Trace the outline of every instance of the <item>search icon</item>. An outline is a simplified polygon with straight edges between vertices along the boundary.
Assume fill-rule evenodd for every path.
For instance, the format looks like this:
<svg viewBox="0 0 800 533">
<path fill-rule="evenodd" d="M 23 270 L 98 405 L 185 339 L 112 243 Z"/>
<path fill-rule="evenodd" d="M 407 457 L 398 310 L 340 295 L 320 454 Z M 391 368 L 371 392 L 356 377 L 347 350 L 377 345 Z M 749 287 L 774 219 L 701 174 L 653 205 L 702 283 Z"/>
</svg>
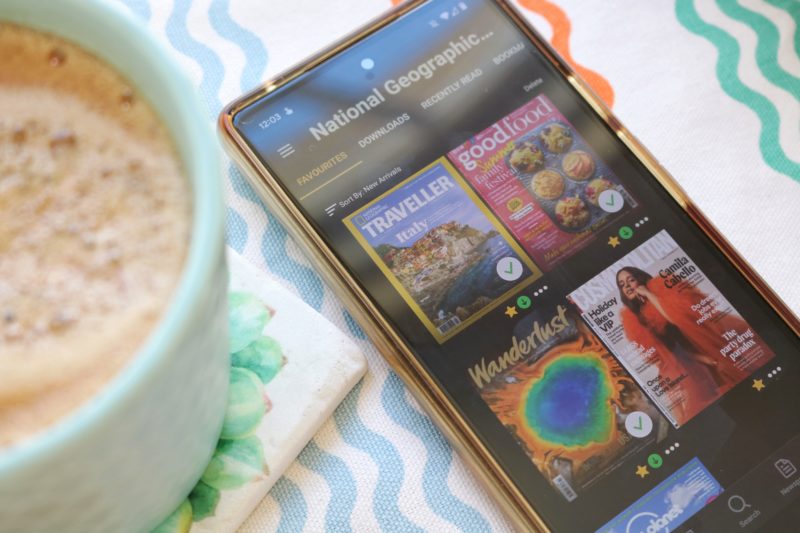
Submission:
<svg viewBox="0 0 800 533">
<path fill-rule="evenodd" d="M 746 502 L 742 496 L 736 495 L 731 495 L 728 499 L 727 503 L 730 510 L 735 513 L 739 513 L 745 510 L 747 508 L 752 506 Z"/>
</svg>

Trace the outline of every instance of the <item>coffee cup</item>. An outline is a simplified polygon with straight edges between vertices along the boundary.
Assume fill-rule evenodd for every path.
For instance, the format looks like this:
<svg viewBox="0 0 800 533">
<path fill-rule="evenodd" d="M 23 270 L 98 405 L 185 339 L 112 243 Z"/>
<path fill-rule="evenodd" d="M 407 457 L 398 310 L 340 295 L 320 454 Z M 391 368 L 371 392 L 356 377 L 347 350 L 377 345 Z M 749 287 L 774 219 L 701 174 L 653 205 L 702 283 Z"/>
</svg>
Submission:
<svg viewBox="0 0 800 533">
<path fill-rule="evenodd" d="M 227 329 L 227 271 L 225 263 L 222 193 L 218 146 L 194 87 L 169 52 L 142 24 L 121 6 L 97 0 L 4 0 L 0 5 L 0 20 L 57 35 L 104 60 L 126 78 L 156 111 L 173 140 L 190 186 L 192 212 L 190 242 L 182 271 L 170 301 L 152 332 L 124 368 L 87 402 L 40 433 L 0 451 L 0 531 L 49 531 L 70 532 L 147 531 L 155 527 L 185 499 L 205 468 L 216 445 L 226 408 L 229 367 Z"/>
</svg>

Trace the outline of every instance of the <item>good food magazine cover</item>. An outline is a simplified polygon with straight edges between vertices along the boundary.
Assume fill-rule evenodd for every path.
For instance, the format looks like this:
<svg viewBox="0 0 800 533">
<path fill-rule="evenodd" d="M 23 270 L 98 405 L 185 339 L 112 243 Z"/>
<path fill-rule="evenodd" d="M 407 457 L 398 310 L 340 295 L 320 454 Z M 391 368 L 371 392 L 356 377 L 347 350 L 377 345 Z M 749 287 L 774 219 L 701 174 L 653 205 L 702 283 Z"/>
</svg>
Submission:
<svg viewBox="0 0 800 533">
<path fill-rule="evenodd" d="M 774 353 L 666 231 L 662 230 L 569 295 L 569 299 L 581 310 L 583 318 L 602 339 L 676 427 L 684 424 L 769 360 Z"/>
<path fill-rule="evenodd" d="M 506 299 L 513 291 L 534 281 L 541 273 L 497 220 L 466 185 L 447 161 L 441 158 L 349 216 L 343 222 L 435 338 L 441 342 L 455 334 Z M 510 259 L 514 260 L 510 266 L 514 279 L 508 280 L 498 274 L 498 263 Z"/>
<path fill-rule="evenodd" d="M 635 201 L 620 184 L 617 177 L 576 132 L 574 128 L 543 93 L 500 120 L 462 145 L 448 153 L 449 158 L 544 271 L 548 271 L 560 261 L 574 254 L 590 242 L 595 232 L 636 205 Z M 617 194 L 603 193 L 614 190 Z"/>
<path fill-rule="evenodd" d="M 576 499 L 584 490 L 619 466 L 628 456 L 665 437 L 669 425 L 636 384 L 634 380 L 582 321 L 569 303 L 565 302 L 556 306 L 538 309 L 520 320 L 505 352 L 492 358 L 486 357 L 469 369 L 471 380 L 490 409 L 514 437 L 543 475 L 569 501 Z M 634 438 L 624 429 L 627 415 L 644 411 L 653 421 L 653 431 L 643 439 Z"/>
</svg>

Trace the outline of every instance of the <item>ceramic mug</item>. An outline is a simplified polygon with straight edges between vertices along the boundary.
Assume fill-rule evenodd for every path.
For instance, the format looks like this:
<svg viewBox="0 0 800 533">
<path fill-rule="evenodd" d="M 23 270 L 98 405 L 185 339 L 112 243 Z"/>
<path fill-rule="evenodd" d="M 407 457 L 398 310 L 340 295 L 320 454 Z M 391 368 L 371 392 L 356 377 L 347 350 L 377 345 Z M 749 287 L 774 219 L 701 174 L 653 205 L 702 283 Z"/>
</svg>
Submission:
<svg viewBox="0 0 800 533">
<path fill-rule="evenodd" d="M 56 34 L 101 57 L 128 79 L 155 109 L 175 141 L 191 186 L 193 211 L 191 242 L 184 270 L 167 309 L 148 339 L 126 367 L 92 400 L 39 435 L 0 452 L 0 531 L 93 532 L 148 531 L 156 526 L 182 502 L 201 475 L 215 448 L 226 407 L 229 367 L 227 328 L 227 271 L 225 263 L 222 193 L 218 145 L 194 88 L 164 46 L 123 7 L 97 0 L 3 0 L 0 4 L 0 21 L 11 22 Z"/>
</svg>

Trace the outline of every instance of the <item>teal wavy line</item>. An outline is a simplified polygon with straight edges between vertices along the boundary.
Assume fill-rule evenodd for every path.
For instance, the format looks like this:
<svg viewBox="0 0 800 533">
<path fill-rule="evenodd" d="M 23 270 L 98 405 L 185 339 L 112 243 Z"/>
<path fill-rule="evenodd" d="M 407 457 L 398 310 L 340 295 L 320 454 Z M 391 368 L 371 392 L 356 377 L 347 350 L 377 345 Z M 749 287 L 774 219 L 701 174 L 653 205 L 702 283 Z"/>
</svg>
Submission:
<svg viewBox="0 0 800 533">
<path fill-rule="evenodd" d="M 793 19 L 795 23 L 795 30 L 793 38 L 793 42 L 796 54 L 800 58 L 800 2 L 797 0 L 764 0 L 769 4 L 788 13 Z"/>
<path fill-rule="evenodd" d="M 759 135 L 759 147 L 763 158 L 767 164 L 776 171 L 800 183 L 800 165 L 787 157 L 779 144 L 779 131 L 780 117 L 776 108 L 766 97 L 744 85 L 737 76 L 737 67 L 740 57 L 739 43 L 734 38 L 719 28 L 702 20 L 696 10 L 692 0 L 676 0 L 676 17 L 687 30 L 704 38 L 717 48 L 718 54 L 716 69 L 717 78 L 726 94 L 750 108 L 757 114 L 761 123 Z"/>
<path fill-rule="evenodd" d="M 745 24 L 755 31 L 757 35 L 756 54 L 757 63 L 764 76 L 772 83 L 786 90 L 796 98 L 800 100 L 800 79 L 783 69 L 778 61 L 780 37 L 778 29 L 768 18 L 758 13 L 745 8 L 739 5 L 736 0 L 717 0 L 717 4 L 726 15 Z"/>
</svg>

